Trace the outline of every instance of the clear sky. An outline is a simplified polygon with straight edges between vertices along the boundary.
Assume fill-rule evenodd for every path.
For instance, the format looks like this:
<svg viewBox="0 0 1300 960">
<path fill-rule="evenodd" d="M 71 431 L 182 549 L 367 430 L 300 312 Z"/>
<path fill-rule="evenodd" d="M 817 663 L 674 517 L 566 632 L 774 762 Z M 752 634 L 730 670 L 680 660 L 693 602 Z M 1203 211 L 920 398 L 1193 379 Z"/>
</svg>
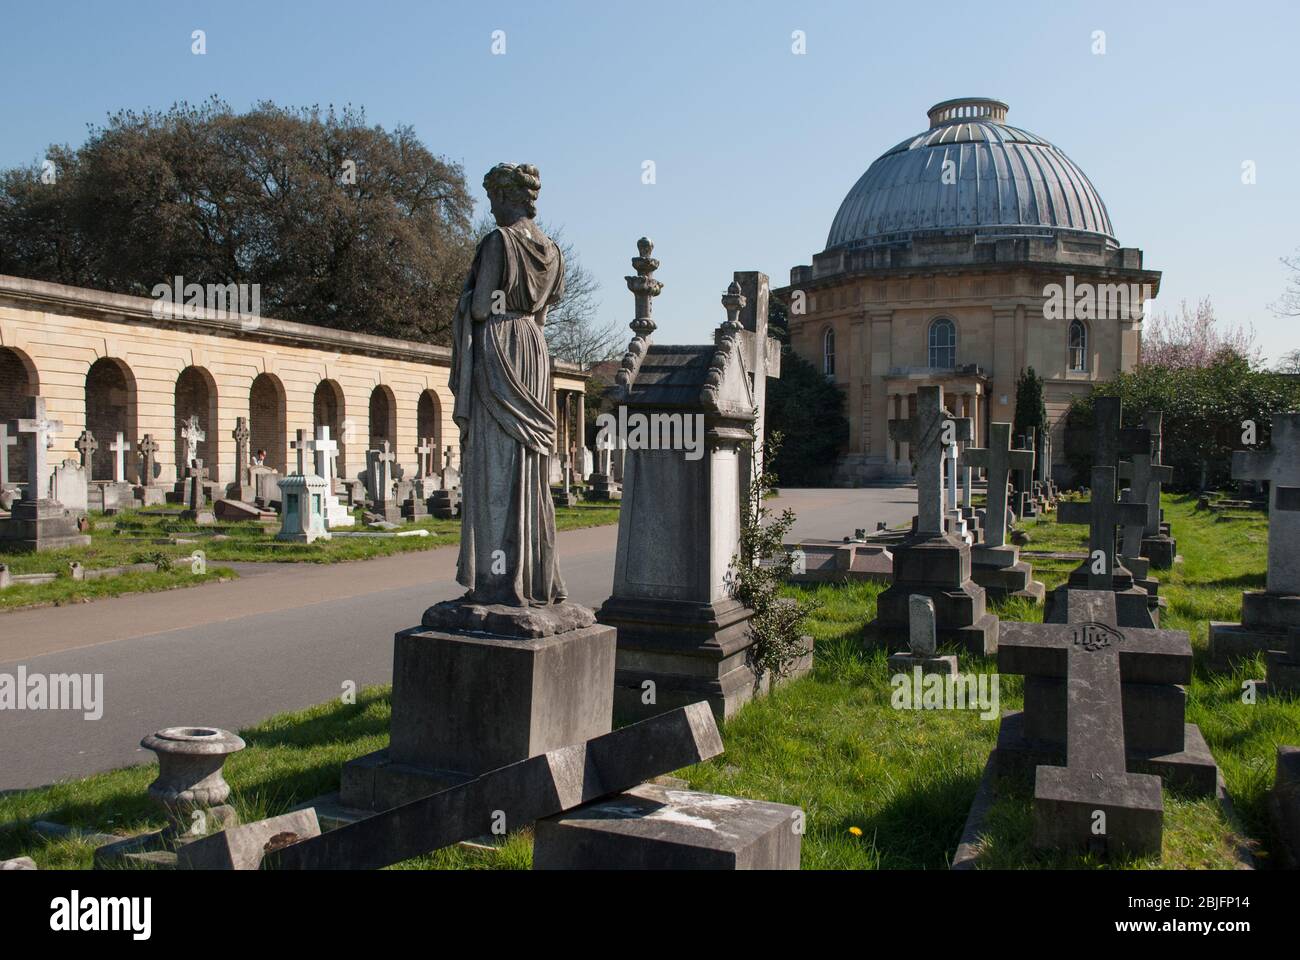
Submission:
<svg viewBox="0 0 1300 960">
<path fill-rule="evenodd" d="M 877 155 L 926 127 L 926 108 L 958 96 L 991 96 L 1010 103 L 1009 121 L 1053 141 L 1087 173 L 1104 199 L 1122 244 L 1144 248 L 1147 265 L 1164 273 L 1157 312 L 1209 295 L 1222 319 L 1253 323 L 1270 357 L 1300 346 L 1295 319 L 1276 318 L 1266 307 L 1284 291 L 1288 272 L 1277 260 L 1300 247 L 1300 77 L 1296 69 L 1300 3 L 1050 2 L 658 2 L 383 2 L 376 0 L 61 3 L 8 1 L 0 18 L 0 166 L 38 161 L 49 142 L 81 143 L 88 125 L 119 108 L 160 107 L 217 94 L 241 110 L 264 98 L 285 105 L 354 104 L 383 127 L 410 123 L 433 151 L 460 162 L 481 205 L 481 174 L 497 161 L 534 162 L 543 171 L 540 216 L 559 226 L 601 284 L 602 314 L 622 322 L 632 318 L 632 298 L 622 282 L 640 235 L 654 238 L 665 289 L 655 306 L 662 341 L 700 341 L 725 316 L 718 300 L 734 269 L 763 269 L 777 286 L 821 248 L 842 197 Z M 195 28 L 206 31 L 206 55 L 190 52 Z M 505 31 L 506 53 L 491 53 L 495 30 Z M 656 184 L 641 183 L 646 160 L 656 163 Z M 806 35 L 806 54 L 791 53 L 795 30 Z M 1256 183 L 1242 184 L 1244 161 L 1255 163 Z M 1105 31 L 1105 55 L 1093 53 L 1096 30 Z"/>
</svg>

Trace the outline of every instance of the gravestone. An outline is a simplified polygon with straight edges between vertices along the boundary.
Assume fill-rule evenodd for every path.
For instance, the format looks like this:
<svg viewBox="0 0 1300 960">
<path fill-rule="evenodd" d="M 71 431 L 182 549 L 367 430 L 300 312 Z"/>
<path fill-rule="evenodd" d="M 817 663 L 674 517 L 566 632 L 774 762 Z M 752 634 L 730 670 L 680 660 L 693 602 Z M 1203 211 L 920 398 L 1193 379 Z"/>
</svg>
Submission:
<svg viewBox="0 0 1300 960">
<path fill-rule="evenodd" d="M 1173 564 L 1177 550 L 1176 541 L 1162 528 L 1160 498 L 1162 485 L 1172 481 L 1173 473 L 1172 467 L 1161 465 L 1162 429 L 1162 414 L 1157 411 L 1147 411 L 1144 425 L 1151 438 L 1150 448 L 1145 452 L 1137 451 L 1130 453 L 1128 462 L 1121 462 L 1119 477 L 1129 480 L 1132 501 L 1146 504 L 1148 510 L 1142 533 L 1140 556 L 1148 559 L 1152 567 L 1168 570 Z"/>
<path fill-rule="evenodd" d="M 788 582 L 798 583 L 853 582 L 865 581 L 889 583 L 892 579 L 893 555 L 885 544 L 865 542 L 865 538 L 849 539 L 842 541 L 820 540 L 805 540 L 798 544 L 785 544 L 785 550 L 799 552 L 802 558 L 800 566 L 787 577 Z"/>
<path fill-rule="evenodd" d="M 89 510 L 89 490 L 87 469 L 76 460 L 65 459 L 61 464 L 55 467 L 52 479 L 52 498 L 66 509 L 75 513 L 84 514 Z"/>
<path fill-rule="evenodd" d="M 1001 673 L 1025 676 L 1024 710 L 1004 715 L 991 763 L 1000 775 L 1036 767 L 1034 798 L 1034 845 L 1057 849 L 1089 848 L 1102 853 L 1124 850 L 1137 855 L 1159 853 L 1163 816 L 1161 779 L 1191 794 L 1215 796 L 1219 788 L 1219 771 L 1197 726 L 1185 723 L 1186 685 L 1192 678 L 1192 651 L 1185 632 L 1117 626 L 1116 596 L 1109 591 L 1074 590 L 1069 594 L 1067 618 L 1059 624 L 1004 623 L 999 643 L 998 668 Z"/>
<path fill-rule="evenodd" d="M 131 448 L 123 433 L 118 431 L 109 447 L 113 455 L 113 479 L 109 481 L 92 481 L 90 493 L 90 507 L 111 514 L 133 505 L 134 499 L 133 487 L 126 481 L 125 470 L 125 454 Z"/>
<path fill-rule="evenodd" d="M 212 525 L 215 521 L 215 514 L 207 507 L 206 482 L 206 470 L 201 459 L 195 458 L 191 463 L 186 480 L 187 493 L 186 498 L 186 509 L 181 512 L 180 519 L 194 522 L 199 525 Z"/>
<path fill-rule="evenodd" d="M 1066 583 L 1048 595 L 1044 611 L 1045 622 L 1065 622 L 1069 593 L 1074 590 L 1107 591 L 1115 593 L 1119 627 L 1154 628 L 1158 626 L 1159 614 L 1158 599 L 1136 584 L 1132 573 L 1120 562 L 1121 557 L 1116 549 L 1116 526 L 1144 523 L 1146 515 L 1146 504 L 1116 502 L 1115 468 L 1095 465 L 1092 471 L 1091 502 L 1062 502 L 1057 509 L 1057 522 L 1064 524 L 1089 524 L 1089 556 L 1069 576 Z"/>
<path fill-rule="evenodd" d="M 910 597 L 914 594 L 926 595 L 934 602 L 939 643 L 957 645 L 980 655 L 992 653 L 997 648 L 998 618 L 986 610 L 986 592 L 971 579 L 971 547 L 944 529 L 942 475 L 946 446 L 972 437 L 971 419 L 952 417 L 944 407 L 941 386 L 920 386 L 918 390 L 916 419 L 890 422 L 890 437 L 908 444 L 917 483 L 918 510 L 916 528 L 911 535 L 893 547 L 893 584 L 878 597 L 876 619 L 866 626 L 866 639 L 894 651 L 907 648 L 910 619 Z"/>
<path fill-rule="evenodd" d="M 1300 696 L 1300 627 L 1291 627 L 1288 631 L 1284 649 L 1269 650 L 1266 655 L 1267 677 L 1267 689 L 1270 694 L 1285 694 L 1293 696 Z"/>
<path fill-rule="evenodd" d="M 83 430 L 74 446 L 80 456 L 80 464 L 89 482 L 93 479 L 93 463 L 94 455 L 99 448 L 99 444 L 92 433 L 88 430 Z"/>
<path fill-rule="evenodd" d="M 1300 747 L 1278 744 L 1276 755 L 1275 780 L 1268 799 L 1268 806 L 1274 834 L 1279 840 L 1279 864 L 1284 868 L 1293 870 L 1300 869 Z"/>
<path fill-rule="evenodd" d="M 202 429 L 198 416 L 192 414 L 188 419 L 181 421 L 180 435 L 184 446 L 184 459 L 179 458 L 176 467 L 177 480 L 173 489 L 173 499 L 178 502 L 187 502 L 189 497 L 189 486 L 193 465 L 198 458 L 198 444 L 206 440 L 206 432 Z"/>
<path fill-rule="evenodd" d="M 934 601 L 928 596 L 916 594 L 909 597 L 909 635 L 907 651 L 893 654 L 888 658 L 889 669 L 894 673 L 911 673 L 917 669 L 923 674 L 940 674 L 952 676 L 957 675 L 957 657 L 953 655 L 939 655 L 937 649 L 937 637 Z"/>
<path fill-rule="evenodd" d="M 726 719 L 781 678 L 757 671 L 751 660 L 753 611 L 734 597 L 731 561 L 740 551 L 741 501 L 748 496 L 751 467 L 749 439 L 762 431 L 756 384 L 765 384 L 772 367 L 752 365 L 755 357 L 766 358 L 767 277 L 756 273 L 737 273 L 721 299 L 726 316 L 709 344 L 653 345 L 652 302 L 663 286 L 653 275 L 659 264 L 650 241 L 642 237 L 632 263 L 637 275 L 624 278 L 635 299 L 634 334 L 610 392 L 616 411 L 621 404 L 632 427 L 617 445 L 626 451 L 612 594 L 599 611 L 599 621 L 618 628 L 618 667 L 615 679 L 615 714 L 622 719 L 645 716 L 676 705 L 706 699 L 720 718 Z M 635 425 L 675 416 L 702 440 L 699 458 L 690 459 L 686 449 L 653 449 L 636 440 Z M 790 665 L 789 677 L 811 669 L 811 638 L 805 655 Z M 742 282 L 757 290 L 754 305 L 742 291 Z"/>
<path fill-rule="evenodd" d="M 1044 583 L 1033 580 L 1032 565 L 1020 559 L 1020 548 L 1007 542 L 1007 493 L 1009 476 L 1013 470 L 1032 470 L 1034 454 L 1028 450 L 1014 450 L 1010 448 L 1011 424 L 994 422 L 989 427 L 988 448 L 967 447 L 962 454 L 961 464 L 967 472 L 973 467 L 984 468 L 987 479 L 987 503 L 982 529 L 983 542 L 971 548 L 971 578 L 994 596 L 1017 596 L 1032 600 L 1036 603 L 1042 602 L 1045 592 Z"/>
<path fill-rule="evenodd" d="M 1015 511 L 1020 519 L 1029 522 L 1035 520 L 1038 514 L 1038 505 L 1033 495 L 1032 484 L 1033 469 L 1035 460 L 1032 435 L 1022 434 L 1016 437 L 1016 451 L 1030 455 L 1021 461 L 1021 465 L 1012 470 Z"/>
<path fill-rule="evenodd" d="M 141 506 L 149 507 L 163 504 L 166 500 L 166 492 L 162 485 L 155 482 L 158 471 L 156 457 L 159 447 L 151 434 L 144 434 L 137 447 L 137 451 L 142 461 L 139 483 L 134 487 L 135 498 Z"/>
<path fill-rule="evenodd" d="M 459 472 L 454 466 L 454 448 L 450 445 L 445 447 L 443 458 L 443 466 L 439 473 L 440 484 L 432 493 L 428 501 L 429 512 L 436 517 L 442 519 L 451 519 L 457 516 L 459 510 L 461 481 Z M 554 458 L 550 458 L 553 463 Z"/>
<path fill-rule="evenodd" d="M 335 492 L 337 447 L 337 442 L 330 437 L 330 428 L 326 425 L 316 426 L 314 446 L 315 474 L 326 481 L 324 500 L 324 519 L 327 530 L 355 527 L 356 519 L 350 510 L 342 504 Z"/>
<path fill-rule="evenodd" d="M 331 540 L 325 519 L 325 498 L 330 493 L 326 479 L 310 472 L 309 464 L 315 452 L 315 441 L 309 437 L 307 430 L 299 429 L 290 445 L 297 455 L 297 471 L 279 480 L 281 499 L 281 529 L 274 538 L 278 541 L 312 543 L 319 539 Z"/>
<path fill-rule="evenodd" d="M 253 477 L 253 467 L 250 451 L 251 432 L 248 426 L 247 419 L 243 417 L 236 417 L 236 426 L 232 433 L 232 437 L 235 441 L 235 481 L 226 493 L 229 499 L 246 503 L 254 503 L 257 498 L 256 486 Z"/>
<path fill-rule="evenodd" d="M 1265 591 L 1243 592 L 1241 623 L 1211 622 L 1209 629 L 1209 661 L 1215 669 L 1226 669 L 1236 660 L 1266 650 L 1284 649 L 1288 628 L 1300 626 L 1300 412 L 1273 414 L 1270 451 L 1234 451 L 1232 472 L 1235 479 L 1269 480 L 1271 489 L 1269 495 L 1268 562 Z"/>
<path fill-rule="evenodd" d="M 250 470 L 255 492 L 255 502 L 258 507 L 265 510 L 278 510 L 281 506 L 281 499 L 279 483 L 281 476 L 275 469 L 263 466 L 252 466 Z"/>
<path fill-rule="evenodd" d="M 571 473 L 567 451 L 562 451 L 555 459 L 560 460 L 561 470 L 561 481 L 560 485 L 552 487 L 551 493 L 554 504 L 558 507 L 571 507 L 576 502 L 576 498 L 570 487 Z"/>
<path fill-rule="evenodd" d="M 973 537 L 967 527 L 966 521 L 958 503 L 958 462 L 959 452 L 957 443 L 951 443 L 945 450 L 945 494 L 946 500 L 945 521 L 948 532 L 960 538 L 969 545 L 974 542 Z"/>
<path fill-rule="evenodd" d="M 55 434 L 62 429 L 62 422 L 47 417 L 45 398 L 38 396 L 28 397 L 28 414 L 26 418 L 9 421 L 7 432 L 20 437 L 24 445 L 28 475 L 22 499 L 14 502 L 8 522 L 0 525 L 0 544 L 8 550 L 34 552 L 90 545 L 91 538 L 80 531 L 79 523 L 84 516 L 84 508 L 80 511 L 70 509 L 50 496 L 52 486 L 47 463 L 48 446 Z M 75 495 L 76 484 L 70 476 L 68 481 Z M 81 472 L 82 496 L 85 497 L 84 476 Z M 75 461 L 69 461 L 74 468 L 81 469 Z"/>
<path fill-rule="evenodd" d="M 396 497 L 393 469 L 395 454 L 391 452 L 389 441 L 384 440 L 380 449 L 367 451 L 367 474 L 368 494 L 371 501 L 370 510 L 390 523 L 402 523 L 401 507 Z"/>
<path fill-rule="evenodd" d="M 10 432 L 8 422 L 0 422 L 0 492 L 7 491 L 17 491 L 19 486 L 12 481 L 11 475 L 10 448 L 18 446 L 18 437 Z"/>
<path fill-rule="evenodd" d="M 589 478 L 589 487 L 587 495 L 588 500 L 609 502 L 621 500 L 622 494 L 621 485 L 613 478 L 613 456 L 612 441 L 606 439 L 602 444 L 599 440 L 595 454 L 595 468 Z"/>
</svg>

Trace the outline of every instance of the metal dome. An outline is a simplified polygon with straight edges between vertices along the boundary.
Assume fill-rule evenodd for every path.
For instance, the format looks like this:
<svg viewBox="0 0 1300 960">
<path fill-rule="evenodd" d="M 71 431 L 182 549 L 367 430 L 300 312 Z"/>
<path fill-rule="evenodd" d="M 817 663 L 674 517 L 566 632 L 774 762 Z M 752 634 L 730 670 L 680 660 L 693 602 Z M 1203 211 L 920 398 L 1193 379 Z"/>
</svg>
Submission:
<svg viewBox="0 0 1300 960">
<path fill-rule="evenodd" d="M 909 239 L 913 235 L 930 231 L 977 231 L 982 235 L 1041 235 L 1066 231 L 1103 237 L 1117 246 L 1106 207 L 1086 175 L 1054 145 L 1030 132 L 1004 124 L 1008 105 L 988 98 L 964 98 L 938 104 L 929 111 L 930 129 L 899 144 L 873 162 L 844 199 L 830 229 L 826 248 L 869 245 Z"/>
</svg>

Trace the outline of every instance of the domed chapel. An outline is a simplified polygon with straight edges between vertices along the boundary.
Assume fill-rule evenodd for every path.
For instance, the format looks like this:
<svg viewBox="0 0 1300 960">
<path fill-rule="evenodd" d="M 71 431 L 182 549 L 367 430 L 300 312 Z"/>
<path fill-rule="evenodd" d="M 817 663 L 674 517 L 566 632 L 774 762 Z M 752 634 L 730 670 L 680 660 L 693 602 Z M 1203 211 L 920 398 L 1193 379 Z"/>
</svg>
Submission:
<svg viewBox="0 0 1300 960">
<path fill-rule="evenodd" d="M 984 446 L 990 421 L 1014 422 L 1016 377 L 1030 366 L 1042 377 L 1056 468 L 1064 458 L 1063 420 L 1072 400 L 1139 361 L 1143 303 L 1159 292 L 1160 272 L 1144 269 L 1142 249 L 1120 246 L 1103 200 L 1085 173 L 1049 140 L 1007 123 L 1008 104 L 983 97 L 940 102 L 928 111 L 928 128 L 880 155 L 848 192 L 832 221 L 824 250 L 790 272 L 790 285 L 774 292 L 788 307 L 792 350 L 811 362 L 844 391 L 851 434 L 835 468 L 834 482 L 847 485 L 910 476 L 906 445 L 889 440 L 888 421 L 913 416 L 918 386 L 941 384 L 949 411 L 974 419 L 975 445 Z"/>
</svg>

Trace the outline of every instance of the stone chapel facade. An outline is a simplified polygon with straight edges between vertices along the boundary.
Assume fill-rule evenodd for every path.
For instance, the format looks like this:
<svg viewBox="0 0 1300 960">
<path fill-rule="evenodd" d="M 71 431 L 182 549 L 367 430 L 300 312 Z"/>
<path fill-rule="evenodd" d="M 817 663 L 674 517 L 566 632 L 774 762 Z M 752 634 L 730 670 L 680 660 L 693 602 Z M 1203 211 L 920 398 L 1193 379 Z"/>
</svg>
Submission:
<svg viewBox="0 0 1300 960">
<path fill-rule="evenodd" d="M 835 483 L 847 485 L 910 476 L 907 446 L 889 440 L 888 420 L 914 416 L 918 386 L 941 384 L 950 411 L 974 419 L 976 445 L 984 445 L 990 422 L 1014 422 L 1016 377 L 1030 366 L 1044 379 L 1044 395 L 1058 466 L 1064 457 L 1063 420 L 1072 400 L 1139 361 L 1143 303 L 1158 293 L 1160 272 L 1144 268 L 1142 250 L 1118 244 L 1105 204 L 1085 174 L 1049 141 L 1006 123 L 1007 105 L 996 100 L 968 98 L 942 102 L 928 111 L 929 128 L 878 157 L 846 196 L 831 226 L 825 249 L 808 265 L 792 267 L 789 286 L 773 292 L 788 306 L 791 347 L 836 383 L 844 393 L 851 435 L 835 469 Z"/>
</svg>

